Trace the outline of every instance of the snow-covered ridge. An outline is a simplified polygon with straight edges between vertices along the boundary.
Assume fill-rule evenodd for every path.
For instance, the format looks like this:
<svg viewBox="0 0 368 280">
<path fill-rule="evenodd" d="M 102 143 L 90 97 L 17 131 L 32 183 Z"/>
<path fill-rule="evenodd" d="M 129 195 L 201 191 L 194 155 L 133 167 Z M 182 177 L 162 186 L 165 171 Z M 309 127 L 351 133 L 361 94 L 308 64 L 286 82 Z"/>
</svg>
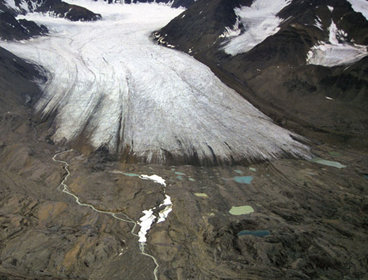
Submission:
<svg viewBox="0 0 368 280">
<path fill-rule="evenodd" d="M 320 42 L 316 45 L 311 48 L 307 55 L 307 59 L 306 60 L 307 64 L 321 65 L 329 67 L 353 63 L 359 60 L 368 55 L 368 51 L 366 46 L 350 43 L 346 41 L 347 34 L 343 30 L 339 30 L 334 22 L 332 20 L 329 30 L 329 42 Z"/>
<path fill-rule="evenodd" d="M 22 57 L 33 60 L 49 71 L 50 75 L 48 82 L 44 85 L 44 94 L 35 108 L 44 116 L 56 113 L 54 142 L 72 141 L 82 135 L 94 147 L 106 146 L 111 152 L 120 153 L 127 150 L 136 157 L 148 161 L 165 162 L 168 153 L 175 159 L 188 159 L 195 158 L 200 161 L 227 162 L 244 160 L 269 159 L 280 156 L 286 153 L 303 157 L 308 156 L 308 148 L 293 139 L 290 132 L 278 126 L 233 90 L 224 85 L 207 67 L 186 54 L 156 45 L 148 38 L 152 31 L 160 28 L 173 18 L 181 13 L 183 9 L 172 9 L 167 6 L 154 4 L 110 5 L 99 2 L 79 0 L 77 4 L 86 6 L 89 10 L 102 15 L 102 20 L 95 22 L 72 22 L 62 19 L 36 14 L 29 14 L 25 17 L 45 25 L 50 29 L 50 35 L 21 43 L 11 42 L 1 42 L 2 46 Z"/>
<path fill-rule="evenodd" d="M 268 37 L 274 34 L 279 30 L 279 26 L 282 20 L 278 17 L 276 15 L 292 1 L 290 0 L 275 0 L 271 1 L 267 0 L 255 0 L 250 7 L 245 6 L 240 8 L 233 9 L 244 27 L 245 31 L 241 34 L 238 23 L 232 28 L 227 27 L 224 33 L 221 37 L 229 37 L 230 39 L 223 48 L 226 53 L 234 56 L 235 55 L 247 52 L 260 43 Z"/>
</svg>

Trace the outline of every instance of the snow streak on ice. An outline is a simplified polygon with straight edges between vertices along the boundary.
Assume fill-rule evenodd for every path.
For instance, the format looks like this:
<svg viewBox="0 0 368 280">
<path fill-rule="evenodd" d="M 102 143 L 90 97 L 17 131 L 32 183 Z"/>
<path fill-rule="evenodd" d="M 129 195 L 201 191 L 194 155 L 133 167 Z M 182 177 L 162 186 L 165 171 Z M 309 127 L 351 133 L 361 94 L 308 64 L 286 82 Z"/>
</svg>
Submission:
<svg viewBox="0 0 368 280">
<path fill-rule="evenodd" d="M 279 29 L 279 24 L 283 20 L 276 16 L 279 12 L 291 2 L 291 0 L 255 0 L 250 7 L 245 6 L 234 10 L 236 15 L 240 18 L 245 30 L 240 36 L 237 29 L 238 25 L 234 26 L 236 27 L 231 33 L 228 27 L 223 35 L 227 37 L 234 37 L 225 45 L 224 50 L 227 54 L 235 55 L 247 52 L 260 43 L 268 37 L 276 33 Z"/>
<path fill-rule="evenodd" d="M 347 34 L 343 30 L 339 30 L 333 20 L 329 28 L 329 42 L 321 42 L 317 45 L 312 47 L 307 56 L 307 64 L 312 64 L 325 66 L 329 67 L 353 63 L 363 58 L 368 54 L 367 50 L 367 46 L 352 44 L 345 41 Z"/>
<path fill-rule="evenodd" d="M 151 32 L 163 26 L 171 19 L 180 14 L 182 10 L 156 4 L 110 5 L 101 2 L 81 1 L 76 2 L 103 16 L 103 20 L 95 22 L 71 22 L 64 19 L 48 17 L 44 15 L 28 14 L 27 18 L 46 25 L 52 31 L 49 36 L 23 42 L 1 42 L 3 46 L 18 55 L 36 62 L 49 71 L 49 80 L 44 86 L 44 95 L 35 108 L 45 116 L 56 114 L 54 141 L 70 141 L 81 136 L 89 140 L 92 147 L 106 146 L 110 151 L 119 153 L 128 150 L 134 155 L 147 161 L 165 162 L 168 154 L 175 158 L 196 158 L 200 160 L 225 161 L 249 159 L 270 159 L 285 153 L 303 157 L 308 155 L 308 149 L 290 136 L 290 132 L 277 126 L 267 117 L 231 89 L 226 86 L 205 66 L 186 54 L 154 44 L 149 38 Z M 275 6 L 268 2 L 268 6 Z"/>
</svg>

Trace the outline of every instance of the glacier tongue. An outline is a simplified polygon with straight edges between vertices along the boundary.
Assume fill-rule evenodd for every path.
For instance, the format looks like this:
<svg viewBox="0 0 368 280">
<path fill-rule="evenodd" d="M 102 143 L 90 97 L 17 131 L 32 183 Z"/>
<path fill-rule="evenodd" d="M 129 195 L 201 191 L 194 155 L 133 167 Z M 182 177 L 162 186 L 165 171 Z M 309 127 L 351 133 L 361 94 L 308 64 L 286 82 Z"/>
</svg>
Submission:
<svg viewBox="0 0 368 280">
<path fill-rule="evenodd" d="M 70 141 L 82 135 L 88 139 L 93 147 L 107 146 L 111 152 L 122 152 L 127 149 L 136 157 L 148 161 L 165 162 L 167 155 L 182 159 L 195 158 L 200 161 L 208 160 L 217 162 L 262 159 L 270 159 L 286 153 L 297 156 L 308 157 L 309 149 L 292 138 L 292 133 L 276 125 L 272 121 L 234 91 L 225 85 L 205 66 L 186 54 L 156 45 L 148 38 L 151 32 L 161 27 L 183 11 L 158 4 L 112 5 L 91 1 L 76 1 L 80 4 L 95 12 L 102 14 L 104 20 L 96 22 L 73 22 L 38 14 L 28 14 L 26 18 L 46 25 L 53 32 L 48 36 L 22 42 L 1 42 L 3 46 L 19 56 L 35 61 L 49 71 L 49 80 L 44 86 L 44 95 L 35 108 L 44 115 L 56 113 L 56 129 L 53 138 L 56 142 L 64 140 Z"/>
</svg>

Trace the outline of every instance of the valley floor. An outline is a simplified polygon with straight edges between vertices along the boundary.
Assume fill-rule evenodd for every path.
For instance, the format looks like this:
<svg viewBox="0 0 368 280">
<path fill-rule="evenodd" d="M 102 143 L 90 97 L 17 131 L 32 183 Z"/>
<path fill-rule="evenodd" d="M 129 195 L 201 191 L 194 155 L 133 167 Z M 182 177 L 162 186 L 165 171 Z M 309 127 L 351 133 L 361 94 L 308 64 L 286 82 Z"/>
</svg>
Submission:
<svg viewBox="0 0 368 280">
<path fill-rule="evenodd" d="M 142 215 L 142 210 L 156 206 L 163 201 L 163 188 L 155 182 L 138 179 L 135 174 L 159 175 L 166 180 L 166 191 L 173 201 L 173 210 L 164 223 L 154 224 L 148 234 L 146 251 L 158 260 L 158 279 L 365 279 L 367 272 L 366 262 L 367 214 L 367 154 L 350 148 L 320 144 L 313 146 L 313 152 L 321 158 L 332 161 L 329 166 L 303 160 L 286 159 L 245 166 L 217 167 L 169 166 L 116 163 L 100 151 L 89 158 L 73 151 L 58 156 L 69 163 L 70 176 L 66 182 L 71 191 L 80 198 L 80 202 L 90 204 L 100 211 L 124 213 L 137 222 Z M 62 192 L 58 186 L 66 174 L 63 164 L 51 160 L 60 148 L 44 141 L 45 125 L 29 121 L 27 115 L 19 111 L 5 112 L 0 119 L 1 196 L 0 207 L 1 244 L 0 249 L 0 276 L 4 279 L 154 279 L 155 265 L 151 258 L 140 254 L 137 237 L 131 234 L 132 224 L 117 220 L 111 216 L 77 204 L 73 198 Z M 126 175 L 118 174 L 116 170 L 123 171 Z"/>
<path fill-rule="evenodd" d="M 88 279 L 92 280 L 153 279 L 168 280 L 261 279 L 367 279 L 368 246 L 366 241 L 368 236 L 368 151 L 337 141 L 318 141 L 314 139 L 329 139 L 333 136 L 310 138 L 312 160 L 287 158 L 250 164 L 210 167 L 191 165 L 169 165 L 126 163 L 117 160 L 103 148 L 86 155 L 74 150 L 69 151 L 69 145 L 55 144 L 55 129 L 52 109 L 48 121 L 41 121 L 31 108 L 21 105 L 24 96 L 36 97 L 39 92 L 30 86 L 28 74 L 36 71 L 0 49 L 0 87 L 1 97 L 0 111 L 0 279 L 14 280 L 29 279 Z M 153 223 L 147 234 L 144 255 L 137 234 L 141 227 L 135 225 L 143 215 L 143 210 L 152 209 L 157 217 L 167 194 L 172 200 L 172 209 L 164 223 Z M 269 119 L 248 103 L 241 103 L 252 112 L 250 118 L 269 124 L 269 128 L 281 133 L 292 147 L 297 146 L 297 152 L 305 156 L 305 146 L 288 138 L 290 132 L 271 123 Z M 71 128 L 78 120 L 78 111 L 65 111 L 65 121 Z M 141 179 L 143 174 L 160 176 L 166 181 L 166 187 L 154 181 Z M 65 109 L 74 109 L 78 100 L 76 92 L 74 98 L 63 104 Z M 84 60 L 77 53 L 67 57 L 80 65 Z M 100 75 L 101 88 L 109 84 L 109 75 Z M 67 80 L 75 78 L 76 72 L 58 73 Z M 80 87 L 88 88 L 89 84 L 74 82 L 70 90 Z M 103 94 L 96 111 L 104 107 L 103 98 L 109 99 Z M 83 66 L 87 77 L 93 77 L 93 73 Z M 137 106 L 149 105 L 143 97 Z M 213 83 L 227 91 L 226 87 L 212 79 Z M 60 45 L 56 43 L 55 48 L 62 52 Z M 72 44 L 68 44 L 68 51 L 73 51 Z M 104 113 L 110 113 L 108 103 Z M 233 124 L 231 118 L 224 123 Z M 256 136 L 269 136 L 266 132 Z M 42 39 L 30 43 L 38 44 Z M 103 129 L 99 135 L 105 136 Z M 102 120 L 101 127 L 107 124 Z M 8 60 L 14 62 L 2 64 Z"/>
</svg>

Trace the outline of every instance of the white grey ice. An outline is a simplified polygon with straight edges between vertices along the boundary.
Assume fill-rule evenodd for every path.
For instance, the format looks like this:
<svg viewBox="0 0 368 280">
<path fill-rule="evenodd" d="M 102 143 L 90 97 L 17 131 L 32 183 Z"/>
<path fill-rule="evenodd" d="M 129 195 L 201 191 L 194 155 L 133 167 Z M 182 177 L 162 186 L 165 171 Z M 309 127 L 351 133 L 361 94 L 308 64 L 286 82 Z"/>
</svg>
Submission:
<svg viewBox="0 0 368 280">
<path fill-rule="evenodd" d="M 48 36 L 21 42 L 1 42 L 1 45 L 17 55 L 43 66 L 48 72 L 48 82 L 43 86 L 44 94 L 35 109 L 43 115 L 56 114 L 54 141 L 71 141 L 83 135 L 93 147 L 107 146 L 110 151 L 119 153 L 127 149 L 137 157 L 148 161 L 165 162 L 168 153 L 174 157 L 189 158 L 195 156 L 200 162 L 207 159 L 220 161 L 270 159 L 286 153 L 303 157 L 308 156 L 308 148 L 294 139 L 291 132 L 276 125 L 267 117 L 233 90 L 222 83 L 207 67 L 186 54 L 160 46 L 151 41 L 149 37 L 152 31 L 159 29 L 184 10 L 157 4 L 108 5 L 104 2 L 86 1 L 79 0 L 74 2 L 102 15 L 103 20 L 95 22 L 72 22 L 46 15 L 28 13 L 26 18 L 46 25 L 51 31 Z"/>
</svg>

